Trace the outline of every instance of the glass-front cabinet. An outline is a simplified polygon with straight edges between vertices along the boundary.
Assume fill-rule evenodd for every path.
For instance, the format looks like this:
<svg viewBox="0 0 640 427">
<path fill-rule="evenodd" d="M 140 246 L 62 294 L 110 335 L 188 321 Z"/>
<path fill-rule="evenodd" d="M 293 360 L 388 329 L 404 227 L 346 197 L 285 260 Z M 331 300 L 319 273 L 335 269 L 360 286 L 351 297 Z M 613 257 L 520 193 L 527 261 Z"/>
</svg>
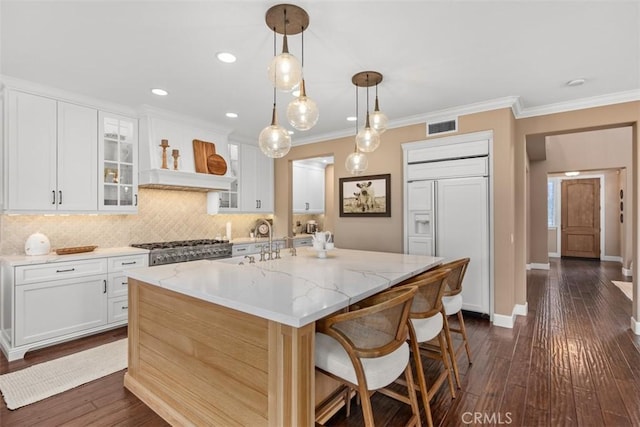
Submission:
<svg viewBox="0 0 640 427">
<path fill-rule="evenodd" d="M 137 212 L 138 198 L 138 175 L 137 166 L 138 144 L 138 135 L 137 120 L 129 117 L 99 112 L 99 163 L 100 167 L 99 204 L 99 210 L 104 211 L 131 212 Z"/>
<path fill-rule="evenodd" d="M 220 206 L 219 204 L 220 211 L 234 212 L 239 210 L 239 183 L 238 179 L 239 175 L 239 145 L 232 143 L 228 143 L 229 157 L 229 174 L 236 179 L 230 184 L 230 189 L 227 191 L 223 191 L 219 192 L 220 200 Z"/>
</svg>

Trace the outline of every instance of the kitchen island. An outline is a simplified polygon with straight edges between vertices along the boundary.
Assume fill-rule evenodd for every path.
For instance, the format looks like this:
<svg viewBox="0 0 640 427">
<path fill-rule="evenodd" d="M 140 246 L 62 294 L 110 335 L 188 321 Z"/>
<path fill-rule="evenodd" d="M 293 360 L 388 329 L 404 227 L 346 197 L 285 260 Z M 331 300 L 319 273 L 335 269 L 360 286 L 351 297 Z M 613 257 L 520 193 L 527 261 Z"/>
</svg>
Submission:
<svg viewBox="0 0 640 427">
<path fill-rule="evenodd" d="M 124 385 L 172 425 L 239 425 L 300 426 L 313 425 L 315 406 L 314 341 L 315 321 L 437 265 L 443 260 L 435 257 L 338 249 L 330 251 L 327 258 L 320 259 L 310 247 L 294 256 L 283 252 L 282 259 L 252 263 L 245 257 L 213 261 L 204 260 L 132 270 L 129 274 L 129 365 Z"/>
</svg>

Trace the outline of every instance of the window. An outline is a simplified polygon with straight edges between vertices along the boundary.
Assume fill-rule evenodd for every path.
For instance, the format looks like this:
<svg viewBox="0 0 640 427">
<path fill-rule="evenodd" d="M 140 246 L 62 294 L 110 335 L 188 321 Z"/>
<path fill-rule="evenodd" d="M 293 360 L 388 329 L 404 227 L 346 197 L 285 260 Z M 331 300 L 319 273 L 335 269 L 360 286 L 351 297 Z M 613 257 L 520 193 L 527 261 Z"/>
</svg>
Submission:
<svg viewBox="0 0 640 427">
<path fill-rule="evenodd" d="M 556 204 L 558 181 L 554 179 L 548 179 L 548 184 L 547 205 L 548 223 L 548 227 L 557 227 L 556 216 Z"/>
</svg>

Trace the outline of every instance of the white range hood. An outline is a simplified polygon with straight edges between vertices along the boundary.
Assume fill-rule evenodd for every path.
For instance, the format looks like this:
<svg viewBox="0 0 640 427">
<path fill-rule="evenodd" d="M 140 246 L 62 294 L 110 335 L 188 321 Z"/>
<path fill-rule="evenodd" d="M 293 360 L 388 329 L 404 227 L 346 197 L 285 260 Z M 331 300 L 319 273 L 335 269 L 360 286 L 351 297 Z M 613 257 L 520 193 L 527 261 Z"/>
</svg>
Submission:
<svg viewBox="0 0 640 427">
<path fill-rule="evenodd" d="M 221 155 L 229 165 L 228 146 L 228 136 L 232 129 L 219 127 L 215 124 L 146 106 L 140 110 L 139 137 L 139 187 L 197 191 L 210 191 L 229 190 L 231 183 L 237 178 L 229 174 L 229 170 L 226 175 L 215 175 L 195 172 L 193 145 L 194 139 L 215 143 L 217 154 Z M 167 164 L 172 169 L 162 169 L 162 149 L 159 145 L 164 138 L 170 143 L 167 152 Z M 173 170 L 173 159 L 171 155 L 173 149 L 179 150 L 178 170 Z"/>
<path fill-rule="evenodd" d="M 153 169 L 139 172 L 139 187 L 179 190 L 204 191 L 229 190 L 231 184 L 236 178 L 232 177 L 190 172 L 186 172 L 163 169 Z"/>
</svg>

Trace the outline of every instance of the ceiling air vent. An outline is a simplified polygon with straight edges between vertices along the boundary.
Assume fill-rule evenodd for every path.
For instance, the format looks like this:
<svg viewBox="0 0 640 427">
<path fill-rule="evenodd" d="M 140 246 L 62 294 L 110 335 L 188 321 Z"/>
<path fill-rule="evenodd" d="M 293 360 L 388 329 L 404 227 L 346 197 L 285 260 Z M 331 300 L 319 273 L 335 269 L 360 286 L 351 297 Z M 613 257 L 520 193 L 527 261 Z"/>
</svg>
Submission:
<svg viewBox="0 0 640 427">
<path fill-rule="evenodd" d="M 437 122 L 431 123 L 427 123 L 427 136 L 435 135 L 437 134 L 448 133 L 457 131 L 457 116 L 456 118 L 448 120 Z"/>
</svg>

